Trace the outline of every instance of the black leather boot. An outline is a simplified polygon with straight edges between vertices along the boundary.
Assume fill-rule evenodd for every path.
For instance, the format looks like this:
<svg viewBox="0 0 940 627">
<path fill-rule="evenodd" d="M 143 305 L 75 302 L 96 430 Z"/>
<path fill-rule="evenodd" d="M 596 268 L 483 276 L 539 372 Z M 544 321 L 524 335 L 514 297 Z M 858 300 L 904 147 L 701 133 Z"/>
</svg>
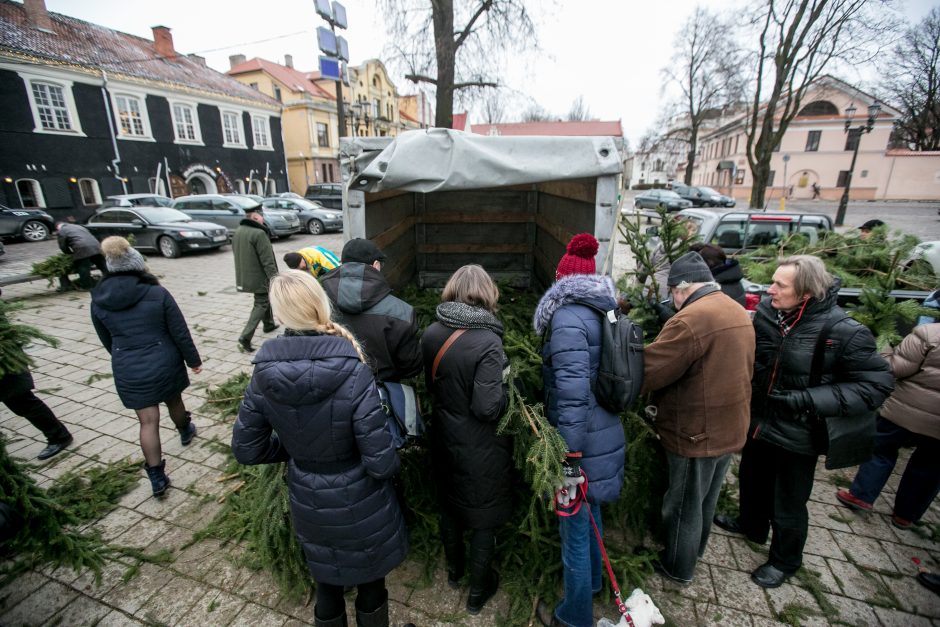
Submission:
<svg viewBox="0 0 940 627">
<path fill-rule="evenodd" d="M 161 460 L 160 464 L 155 466 L 150 466 L 145 463 L 144 466 L 151 484 L 153 496 L 158 497 L 163 497 L 170 484 L 170 480 L 165 473 L 165 460 Z"/>
<path fill-rule="evenodd" d="M 386 597 L 386 601 L 376 609 L 370 612 L 365 612 L 356 607 L 356 615 L 357 627 L 389 627 L 389 605 Z"/>
<path fill-rule="evenodd" d="M 492 560 L 495 552 L 495 539 L 490 531 L 485 537 L 485 541 L 479 541 L 476 537 L 471 542 L 469 559 L 470 579 L 470 588 L 466 608 L 469 614 L 476 614 L 480 612 L 485 604 L 497 592 L 499 580 L 498 575 L 491 567 Z"/>
</svg>

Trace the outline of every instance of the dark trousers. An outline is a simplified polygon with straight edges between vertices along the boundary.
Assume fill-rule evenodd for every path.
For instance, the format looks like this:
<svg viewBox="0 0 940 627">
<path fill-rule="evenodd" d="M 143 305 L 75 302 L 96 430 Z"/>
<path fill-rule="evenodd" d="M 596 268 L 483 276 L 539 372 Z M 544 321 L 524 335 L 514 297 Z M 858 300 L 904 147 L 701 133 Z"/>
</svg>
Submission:
<svg viewBox="0 0 940 627">
<path fill-rule="evenodd" d="M 344 586 L 316 582 L 316 593 L 315 616 L 321 620 L 326 621 L 333 619 L 345 614 Z M 387 591 L 385 585 L 385 578 L 358 584 L 355 605 L 357 610 L 366 613 L 370 613 L 380 608 L 387 601 Z"/>
<path fill-rule="evenodd" d="M 263 326 L 269 328 L 274 325 L 274 321 L 269 296 L 266 291 L 261 293 L 254 293 L 254 303 L 248 320 L 239 338 L 240 341 L 250 342 L 259 323 L 263 323 Z"/>
<path fill-rule="evenodd" d="M 868 503 L 874 503 L 895 467 L 900 449 L 904 447 L 916 447 L 902 475 L 894 503 L 894 514 L 903 519 L 916 522 L 921 518 L 940 491 L 940 440 L 925 435 L 914 433 L 880 416 L 877 420 L 875 446 L 873 458 L 860 466 L 850 490 L 853 495 Z"/>
<path fill-rule="evenodd" d="M 724 478 L 731 461 L 731 454 L 715 457 L 693 458 L 685 457 L 666 452 L 669 471 L 669 486 L 663 500 L 662 512 L 665 534 L 665 548 L 659 559 L 665 571 L 677 579 L 692 581 L 697 560 L 704 554 L 710 532 L 712 521 Z"/>
<path fill-rule="evenodd" d="M 90 257 L 73 261 L 73 266 L 79 277 L 77 284 L 81 289 L 89 289 L 94 286 L 94 282 L 91 276 L 91 270 L 92 266 L 96 267 L 101 273 L 103 277 L 108 275 L 105 259 L 103 255 L 99 254 Z M 67 284 L 67 281 L 62 282 Z"/>
<path fill-rule="evenodd" d="M 25 418 L 39 430 L 43 433 L 48 443 L 57 444 L 70 440 L 71 436 L 68 430 L 55 416 L 49 407 L 31 391 L 27 391 L 9 398 L 3 401 L 10 410 L 15 414 Z"/>
<path fill-rule="evenodd" d="M 807 505 L 812 489 L 815 470 L 818 456 L 793 453 L 775 445 L 758 440 L 748 439 L 743 450 L 739 471 L 740 495 L 740 515 L 739 520 L 742 530 L 749 539 L 760 544 L 765 543 L 771 528 L 773 532 L 768 562 L 783 572 L 791 574 L 796 572 L 802 564 L 802 554 L 808 531 L 808 514 Z"/>
<path fill-rule="evenodd" d="M 495 529 L 491 528 L 471 529 L 469 553 L 470 579 L 471 590 L 485 588 L 491 576 L 491 564 L 495 554 Z M 466 562 L 464 548 L 464 538 L 465 528 L 458 519 L 445 510 L 440 515 L 440 531 L 448 569 L 458 580 L 463 574 Z"/>
</svg>

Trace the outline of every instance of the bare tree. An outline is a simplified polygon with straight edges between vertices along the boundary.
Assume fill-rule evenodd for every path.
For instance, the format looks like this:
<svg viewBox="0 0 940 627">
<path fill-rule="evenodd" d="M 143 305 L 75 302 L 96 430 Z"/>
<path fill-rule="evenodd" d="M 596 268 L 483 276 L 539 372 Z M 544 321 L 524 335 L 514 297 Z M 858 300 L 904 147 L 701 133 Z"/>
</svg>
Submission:
<svg viewBox="0 0 940 627">
<path fill-rule="evenodd" d="M 523 122 L 537 122 L 550 121 L 558 119 L 558 116 L 556 116 L 537 103 L 532 103 L 524 110 L 521 117 Z"/>
<path fill-rule="evenodd" d="M 751 67 L 755 68 L 754 87 L 745 124 L 747 158 L 753 179 L 750 203 L 751 208 L 762 208 L 771 170 L 771 159 L 790 123 L 800 110 L 807 88 L 826 71 L 837 63 L 860 64 L 869 62 L 880 48 L 892 43 L 897 23 L 893 0 L 764 0 L 754 14 L 753 24 L 758 33 L 758 47 Z"/>
<path fill-rule="evenodd" d="M 583 95 L 579 95 L 572 103 L 567 114 L 567 121 L 583 121 L 596 120 L 597 118 L 592 116 L 589 106 L 585 103 Z"/>
<path fill-rule="evenodd" d="M 483 95 L 482 99 L 479 105 L 483 120 L 488 124 L 496 124 L 500 123 L 504 120 L 506 108 L 503 96 L 500 89 L 492 89 Z"/>
<path fill-rule="evenodd" d="M 497 72 L 502 61 L 501 54 L 537 47 L 534 25 L 522 0 L 380 0 L 380 5 L 387 19 L 389 36 L 398 43 L 395 48 L 397 58 L 406 68 L 405 78 L 416 83 L 423 82 L 434 85 L 436 93 L 436 126 L 451 128 L 455 94 L 468 91 L 474 92 L 498 86 Z"/>
<path fill-rule="evenodd" d="M 900 145 L 919 151 L 931 151 L 940 150 L 940 97 L 937 92 L 940 87 L 940 8 L 934 7 L 918 25 L 909 29 L 893 50 L 886 63 L 882 74 L 886 77 L 881 87 L 902 112 L 902 118 L 896 122 L 894 136 Z"/>
<path fill-rule="evenodd" d="M 745 85 L 739 59 L 741 55 L 734 44 L 732 25 L 699 5 L 681 28 L 674 42 L 674 52 L 671 63 L 664 70 L 667 79 L 681 90 L 681 99 L 677 107 L 682 124 L 673 127 L 672 138 L 687 141 L 687 154 L 684 181 L 689 186 L 692 182 L 692 174 L 695 167 L 699 135 L 703 122 L 730 103 L 738 101 L 743 97 Z"/>
</svg>

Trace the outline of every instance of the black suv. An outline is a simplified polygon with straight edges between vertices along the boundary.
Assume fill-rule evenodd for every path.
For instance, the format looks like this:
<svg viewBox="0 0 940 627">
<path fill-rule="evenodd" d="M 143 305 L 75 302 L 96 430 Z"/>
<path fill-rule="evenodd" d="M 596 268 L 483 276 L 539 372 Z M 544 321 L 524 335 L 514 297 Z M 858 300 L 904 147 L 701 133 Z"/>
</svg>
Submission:
<svg viewBox="0 0 940 627">
<path fill-rule="evenodd" d="M 309 200 L 316 201 L 325 207 L 342 210 L 343 206 L 342 185 L 339 183 L 323 183 L 308 186 L 304 197 Z"/>
</svg>

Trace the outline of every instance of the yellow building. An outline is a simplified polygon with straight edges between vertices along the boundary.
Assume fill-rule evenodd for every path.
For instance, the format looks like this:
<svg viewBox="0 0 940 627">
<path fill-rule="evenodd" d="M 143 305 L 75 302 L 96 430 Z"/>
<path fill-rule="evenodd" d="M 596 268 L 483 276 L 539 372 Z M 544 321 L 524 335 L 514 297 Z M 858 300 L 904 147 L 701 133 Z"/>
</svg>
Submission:
<svg viewBox="0 0 940 627">
<path fill-rule="evenodd" d="M 344 136 L 396 136 L 406 128 L 401 119 L 398 90 L 391 80 L 383 63 L 377 59 L 369 59 L 358 66 L 348 68 L 349 86 L 344 86 L 343 92 L 347 121 Z M 333 95 L 335 103 L 335 81 L 321 79 L 316 81 L 319 87 Z"/>
<path fill-rule="evenodd" d="M 318 83 L 319 73 L 307 73 L 294 69 L 290 55 L 286 56 L 284 65 L 258 58 L 248 60 L 242 55 L 232 55 L 230 59 L 231 67 L 228 74 L 238 80 L 281 102 L 283 106 L 282 119 L 285 152 L 291 191 L 303 194 L 309 185 L 320 182 L 335 182 L 340 180 L 339 162 L 337 158 L 339 143 L 339 130 L 337 126 L 336 100 L 332 90 L 323 89 Z"/>
</svg>

